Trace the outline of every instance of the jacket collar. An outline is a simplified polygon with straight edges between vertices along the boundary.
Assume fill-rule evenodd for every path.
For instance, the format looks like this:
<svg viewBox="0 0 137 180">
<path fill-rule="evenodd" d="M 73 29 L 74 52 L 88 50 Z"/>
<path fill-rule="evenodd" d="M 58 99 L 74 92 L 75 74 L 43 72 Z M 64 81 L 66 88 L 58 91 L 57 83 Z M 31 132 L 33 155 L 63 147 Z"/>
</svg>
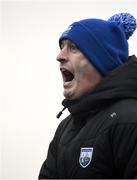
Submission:
<svg viewBox="0 0 137 180">
<path fill-rule="evenodd" d="M 65 99 L 62 103 L 64 107 L 66 107 L 75 118 L 83 118 L 83 116 L 87 116 L 89 114 L 94 114 L 99 111 L 118 100 L 128 98 L 137 98 L 137 58 L 134 56 L 130 56 L 132 57 L 129 57 L 128 61 L 117 68 L 110 72 L 110 74 L 103 79 L 96 87 L 95 89 L 81 98 L 80 98 L 76 100 L 71 100 Z"/>
</svg>

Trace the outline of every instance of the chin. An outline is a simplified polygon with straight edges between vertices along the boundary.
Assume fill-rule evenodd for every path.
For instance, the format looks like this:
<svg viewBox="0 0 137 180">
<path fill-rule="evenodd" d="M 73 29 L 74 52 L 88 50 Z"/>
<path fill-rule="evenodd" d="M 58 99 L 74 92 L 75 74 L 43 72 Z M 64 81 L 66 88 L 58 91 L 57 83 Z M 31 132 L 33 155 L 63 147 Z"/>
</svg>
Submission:
<svg viewBox="0 0 137 180">
<path fill-rule="evenodd" d="M 64 91 L 64 94 L 63 94 L 66 99 L 71 100 L 73 99 L 73 95 L 69 93 L 65 93 Z"/>
</svg>

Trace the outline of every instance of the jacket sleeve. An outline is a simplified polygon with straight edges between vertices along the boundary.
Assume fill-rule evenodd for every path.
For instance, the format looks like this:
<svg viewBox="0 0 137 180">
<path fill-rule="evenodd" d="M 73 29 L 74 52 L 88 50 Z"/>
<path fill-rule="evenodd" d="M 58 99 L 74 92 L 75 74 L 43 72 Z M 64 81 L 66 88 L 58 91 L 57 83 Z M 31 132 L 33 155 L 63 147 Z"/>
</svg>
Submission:
<svg viewBox="0 0 137 180">
<path fill-rule="evenodd" d="M 112 140 L 112 146 L 114 159 L 114 163 L 118 173 L 121 175 L 119 176 L 125 179 L 132 179 L 137 178 L 137 123 L 128 123 L 126 124 L 120 124 L 114 127 L 113 126 Z"/>
<path fill-rule="evenodd" d="M 55 141 L 54 143 L 55 139 L 53 139 L 53 140 L 50 144 L 49 146 L 47 158 L 44 162 L 40 170 L 39 176 L 38 179 L 52 179 L 56 177 L 57 179 L 56 164 L 56 156 L 57 158 L 56 152 Z"/>
<path fill-rule="evenodd" d="M 61 135 L 64 130 L 65 127 L 67 123 L 66 124 L 67 120 L 66 118 L 66 121 L 64 120 L 61 122 L 57 129 L 53 139 L 50 144 L 49 147 L 47 157 L 42 166 L 39 173 L 38 179 L 56 179 L 58 178 L 57 167 L 57 154 L 58 144 L 60 140 Z"/>
</svg>

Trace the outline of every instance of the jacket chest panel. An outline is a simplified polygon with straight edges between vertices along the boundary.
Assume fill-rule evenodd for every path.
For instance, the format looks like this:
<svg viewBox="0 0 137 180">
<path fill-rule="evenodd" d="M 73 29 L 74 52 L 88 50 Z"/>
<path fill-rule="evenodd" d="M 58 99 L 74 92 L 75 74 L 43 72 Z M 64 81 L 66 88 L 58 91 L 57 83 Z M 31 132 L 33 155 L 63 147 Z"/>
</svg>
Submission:
<svg viewBox="0 0 137 180">
<path fill-rule="evenodd" d="M 87 172 L 90 170 L 91 170 L 92 166 L 90 166 L 90 165 L 93 160 L 93 152 L 94 142 L 95 140 L 86 141 L 82 140 L 83 141 L 79 141 L 79 143 L 70 143 L 66 145 L 59 144 L 59 151 L 60 153 L 58 155 L 58 169 L 60 173 L 60 178 L 64 178 L 63 176 L 70 178 L 75 178 L 78 176 L 80 177 L 83 173 L 84 171 Z M 86 169 L 83 167 L 81 166 L 87 166 Z M 85 150 L 86 147 L 86 152 Z M 82 150 L 83 148 L 83 152 Z"/>
<path fill-rule="evenodd" d="M 108 151 L 108 146 L 107 142 L 103 142 L 105 138 L 101 134 L 102 134 L 104 127 L 105 127 L 111 123 L 112 123 L 110 117 L 105 114 L 100 113 L 96 116 L 92 118 L 89 119 L 86 124 L 77 128 L 74 126 L 73 121 L 70 122 L 64 132 L 60 140 L 60 142 L 58 148 L 58 167 L 59 177 L 62 178 L 83 178 L 87 177 L 99 178 L 103 178 L 104 174 L 101 173 L 105 172 L 105 170 L 110 168 L 110 172 L 112 175 L 111 169 L 112 165 L 108 163 L 106 163 L 105 161 L 106 165 L 102 164 L 104 163 L 105 155 L 107 159 L 111 158 L 108 153 L 107 155 L 106 155 L 106 151 Z M 105 168 L 109 164 L 110 167 Z M 99 165 L 98 162 L 102 162 Z M 100 158 L 104 156 L 104 158 Z"/>
</svg>

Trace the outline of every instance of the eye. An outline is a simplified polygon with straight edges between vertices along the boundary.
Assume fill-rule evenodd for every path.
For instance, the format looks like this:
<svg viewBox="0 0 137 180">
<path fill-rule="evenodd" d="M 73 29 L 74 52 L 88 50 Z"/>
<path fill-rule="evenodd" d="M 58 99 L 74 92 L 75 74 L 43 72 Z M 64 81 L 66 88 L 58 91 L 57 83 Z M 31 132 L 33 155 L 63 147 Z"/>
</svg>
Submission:
<svg viewBox="0 0 137 180">
<path fill-rule="evenodd" d="M 76 45 L 72 43 L 70 45 L 70 50 L 73 52 L 75 52 L 79 51 Z"/>
<path fill-rule="evenodd" d="M 60 49 L 62 50 L 64 46 L 64 45 L 63 41 L 60 45 Z"/>
</svg>

